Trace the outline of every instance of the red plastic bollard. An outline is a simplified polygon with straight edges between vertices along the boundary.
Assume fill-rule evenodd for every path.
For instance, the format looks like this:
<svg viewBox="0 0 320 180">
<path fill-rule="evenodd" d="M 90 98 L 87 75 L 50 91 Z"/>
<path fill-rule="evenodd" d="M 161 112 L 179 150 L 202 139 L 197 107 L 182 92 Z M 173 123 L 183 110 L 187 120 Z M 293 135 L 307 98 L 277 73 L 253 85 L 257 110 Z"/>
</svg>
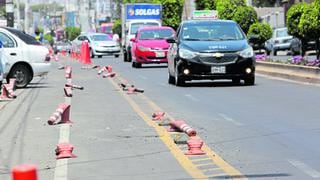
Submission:
<svg viewBox="0 0 320 180">
<path fill-rule="evenodd" d="M 51 125 L 61 124 L 68 123 L 72 123 L 72 122 L 69 117 L 70 117 L 70 105 L 63 103 L 61 103 L 54 113 L 51 115 L 48 121 L 48 124 Z"/>
<path fill-rule="evenodd" d="M 72 78 L 72 70 L 71 66 L 66 66 L 65 71 L 65 78 L 68 79 Z"/>
<path fill-rule="evenodd" d="M 106 68 L 107 72 L 108 70 L 108 73 L 112 73 L 112 67 L 113 66 L 110 65 L 106 66 Z"/>
<path fill-rule="evenodd" d="M 92 64 L 90 56 L 90 50 L 89 45 L 87 41 L 84 41 L 84 50 L 83 54 L 85 54 L 83 56 L 84 60 L 83 58 L 83 63 L 88 65 L 91 64 Z"/>
<path fill-rule="evenodd" d="M 3 84 L 2 87 L 2 92 L 0 98 L 1 99 L 7 100 L 16 98 L 17 97 L 15 93 L 9 84 Z"/>
<path fill-rule="evenodd" d="M 84 88 L 84 87 L 76 85 L 70 83 L 66 83 L 65 86 L 67 87 L 71 87 L 73 89 L 78 89 L 83 90 Z"/>
<path fill-rule="evenodd" d="M 202 155 L 207 154 L 201 149 L 203 145 L 203 141 L 199 139 L 193 138 L 191 138 L 191 139 L 187 141 L 188 148 L 188 152 L 185 153 L 185 155 Z"/>
<path fill-rule="evenodd" d="M 112 73 L 103 73 L 102 77 L 104 78 L 108 77 L 112 77 L 111 78 L 115 77 L 116 73 L 114 72 L 110 72 Z"/>
<path fill-rule="evenodd" d="M 10 78 L 9 81 L 10 88 L 11 86 L 14 92 L 16 89 L 16 78 Z"/>
<path fill-rule="evenodd" d="M 158 112 L 154 112 L 152 115 L 152 120 L 156 121 L 160 121 L 163 120 L 164 116 L 165 116 L 165 112 L 157 111 Z"/>
<path fill-rule="evenodd" d="M 192 136 L 196 136 L 196 134 L 197 134 L 195 130 L 185 123 L 184 121 L 180 120 L 172 120 L 174 121 L 170 121 L 170 123 L 169 123 L 171 127 L 170 127 L 169 131 L 180 132 L 185 132 L 189 137 Z"/>
<path fill-rule="evenodd" d="M 57 156 L 56 159 L 71 158 L 73 158 L 78 157 L 72 153 L 74 148 L 74 146 L 72 144 L 68 143 L 59 143 L 57 146 L 55 151 Z"/>
<path fill-rule="evenodd" d="M 37 169 L 35 165 L 27 164 L 25 165 L 19 165 L 12 168 L 12 180 L 37 180 Z"/>
<path fill-rule="evenodd" d="M 64 92 L 66 97 L 72 97 L 72 88 L 70 87 L 64 87 Z"/>
</svg>

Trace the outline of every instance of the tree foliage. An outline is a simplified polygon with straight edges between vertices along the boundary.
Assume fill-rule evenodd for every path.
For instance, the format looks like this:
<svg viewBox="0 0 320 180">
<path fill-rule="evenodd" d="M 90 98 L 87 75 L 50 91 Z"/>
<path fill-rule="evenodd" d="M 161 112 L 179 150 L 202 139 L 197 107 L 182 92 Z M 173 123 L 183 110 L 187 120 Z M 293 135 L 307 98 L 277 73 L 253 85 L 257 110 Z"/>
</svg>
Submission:
<svg viewBox="0 0 320 180">
<path fill-rule="evenodd" d="M 162 4 L 162 24 L 166 26 L 169 26 L 175 29 L 178 27 L 181 21 L 181 18 L 183 10 L 184 0 L 153 0 L 153 4 L 154 3 Z"/>
<path fill-rule="evenodd" d="M 272 29 L 270 25 L 269 24 L 256 22 L 257 23 L 252 24 L 249 29 L 248 32 L 248 36 L 256 36 L 258 40 L 258 43 L 261 44 L 265 43 L 266 41 L 272 37 Z"/>
<path fill-rule="evenodd" d="M 290 7 L 290 8 L 287 13 L 286 22 L 287 27 L 288 31 L 289 34 L 296 37 L 300 39 L 303 38 L 303 34 L 301 34 L 299 27 L 300 20 L 305 8 L 309 5 L 306 3 L 299 3 Z"/>
<path fill-rule="evenodd" d="M 112 31 L 114 34 L 118 34 L 121 39 L 121 28 L 122 28 L 121 24 L 121 20 L 120 19 L 116 19 L 113 23 Z"/>
<path fill-rule="evenodd" d="M 48 41 L 51 45 L 54 43 L 54 40 L 51 34 L 52 33 L 48 33 L 44 35 L 44 39 Z"/>
<path fill-rule="evenodd" d="M 81 28 L 77 27 L 67 27 L 65 28 L 66 38 L 71 41 L 75 39 L 76 37 L 80 35 L 81 31 Z"/>
<path fill-rule="evenodd" d="M 211 0 L 195 0 L 196 5 L 196 9 L 199 10 L 215 10 L 216 8 L 215 1 Z"/>
<path fill-rule="evenodd" d="M 239 6 L 234 13 L 232 20 L 236 21 L 240 26 L 245 33 L 247 34 L 249 29 L 251 25 L 257 22 L 258 20 L 257 14 L 253 7 L 249 6 Z"/>
</svg>

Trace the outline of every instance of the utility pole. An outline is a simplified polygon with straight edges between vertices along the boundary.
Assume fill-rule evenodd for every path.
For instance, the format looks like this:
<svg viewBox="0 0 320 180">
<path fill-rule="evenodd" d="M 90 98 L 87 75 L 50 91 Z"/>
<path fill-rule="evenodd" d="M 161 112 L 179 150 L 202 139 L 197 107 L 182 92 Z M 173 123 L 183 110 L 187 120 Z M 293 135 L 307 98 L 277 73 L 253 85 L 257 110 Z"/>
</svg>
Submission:
<svg viewBox="0 0 320 180">
<path fill-rule="evenodd" d="M 21 22 L 20 11 L 20 0 L 16 0 L 17 6 L 17 22 L 18 26 L 17 24 L 19 30 L 20 29 L 21 31 L 21 26 L 20 22 L 21 24 L 20 20 Z"/>
<path fill-rule="evenodd" d="M 27 33 L 29 33 L 29 0 L 25 0 L 24 2 L 25 2 L 24 17 L 24 31 Z"/>
<path fill-rule="evenodd" d="M 14 9 L 13 0 L 6 0 L 6 6 L 7 22 L 7 26 L 10 27 L 14 27 Z"/>
</svg>

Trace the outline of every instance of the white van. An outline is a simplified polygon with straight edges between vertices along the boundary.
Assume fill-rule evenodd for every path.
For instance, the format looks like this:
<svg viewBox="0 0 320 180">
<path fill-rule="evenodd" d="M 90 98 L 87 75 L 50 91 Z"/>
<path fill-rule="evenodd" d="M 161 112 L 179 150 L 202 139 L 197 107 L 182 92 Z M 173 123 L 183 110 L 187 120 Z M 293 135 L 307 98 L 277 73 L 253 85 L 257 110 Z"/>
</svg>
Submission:
<svg viewBox="0 0 320 180">
<path fill-rule="evenodd" d="M 7 27 L 0 27 L 0 40 L 2 43 L 4 48 L 3 53 L 7 60 L 6 65 L 4 71 L 4 77 L 7 81 L 11 78 L 16 78 L 16 86 L 19 88 L 26 87 L 35 76 L 40 76 L 44 75 L 48 73 L 50 69 L 50 58 L 48 48 L 42 45 L 33 37 L 19 30 Z"/>
</svg>

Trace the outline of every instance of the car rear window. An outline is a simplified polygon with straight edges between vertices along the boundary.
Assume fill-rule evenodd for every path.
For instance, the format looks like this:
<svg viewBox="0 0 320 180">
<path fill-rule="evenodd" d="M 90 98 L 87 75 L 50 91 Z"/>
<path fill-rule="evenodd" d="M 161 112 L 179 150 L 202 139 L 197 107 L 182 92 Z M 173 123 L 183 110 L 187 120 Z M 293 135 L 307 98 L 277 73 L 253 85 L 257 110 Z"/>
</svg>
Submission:
<svg viewBox="0 0 320 180">
<path fill-rule="evenodd" d="M 34 37 L 23 32 L 19 30 L 10 28 L 3 28 L 9 31 L 10 32 L 15 35 L 27 44 L 34 45 L 40 45 L 41 43 L 34 38 Z"/>
</svg>

